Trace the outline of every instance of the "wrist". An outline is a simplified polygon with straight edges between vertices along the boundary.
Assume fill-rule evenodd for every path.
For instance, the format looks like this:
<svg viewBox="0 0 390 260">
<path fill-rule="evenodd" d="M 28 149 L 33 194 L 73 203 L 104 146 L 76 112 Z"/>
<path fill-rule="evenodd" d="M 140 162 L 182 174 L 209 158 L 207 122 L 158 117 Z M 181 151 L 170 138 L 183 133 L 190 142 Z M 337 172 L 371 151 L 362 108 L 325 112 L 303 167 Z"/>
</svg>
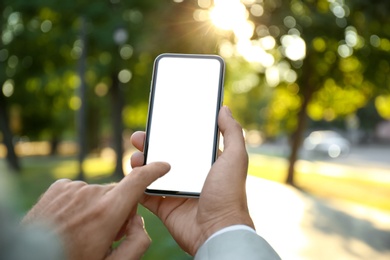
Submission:
<svg viewBox="0 0 390 260">
<path fill-rule="evenodd" d="M 209 223 L 208 225 L 203 225 L 204 227 L 201 232 L 200 236 L 198 240 L 194 245 L 193 252 L 189 252 L 193 255 L 195 255 L 199 248 L 209 240 L 221 233 L 219 232 L 229 231 L 229 229 L 233 229 L 233 230 L 237 228 L 242 229 L 246 229 L 246 228 L 255 232 L 255 228 L 252 220 L 249 215 L 246 214 L 242 216 L 234 216 L 236 217 L 231 216 L 224 218 L 218 219 L 214 219 L 213 223 Z"/>
<path fill-rule="evenodd" d="M 255 230 L 255 228 L 252 220 L 249 215 L 250 214 L 241 214 L 239 215 L 226 217 L 218 221 L 214 221 L 213 225 L 212 225 L 204 232 L 206 239 L 203 241 L 205 241 L 217 232 L 225 228 L 233 226 L 240 225 L 246 226 L 254 230 Z"/>
<path fill-rule="evenodd" d="M 246 230 L 251 232 L 256 233 L 255 229 L 246 225 L 240 224 L 235 224 L 237 225 L 228 226 L 217 231 L 208 238 L 203 244 L 205 244 L 209 241 L 215 237 L 219 235 L 230 231 L 241 230 Z"/>
</svg>

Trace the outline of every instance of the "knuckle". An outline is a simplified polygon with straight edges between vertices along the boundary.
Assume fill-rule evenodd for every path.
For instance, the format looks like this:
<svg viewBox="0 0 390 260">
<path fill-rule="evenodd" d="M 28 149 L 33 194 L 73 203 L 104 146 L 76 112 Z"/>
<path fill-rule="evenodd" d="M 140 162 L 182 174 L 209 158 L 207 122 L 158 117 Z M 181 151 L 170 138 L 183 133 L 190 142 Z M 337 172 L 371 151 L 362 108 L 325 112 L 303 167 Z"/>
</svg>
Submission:
<svg viewBox="0 0 390 260">
<path fill-rule="evenodd" d="M 103 189 L 101 186 L 97 185 L 89 185 L 85 183 L 86 184 L 76 184 L 75 187 L 75 192 L 79 198 L 80 197 L 81 199 L 86 198 L 93 198 L 97 199 L 102 194 L 103 190 Z"/>
<path fill-rule="evenodd" d="M 72 182 L 72 180 L 65 178 L 61 178 L 63 179 L 59 179 L 52 183 L 49 188 L 58 187 L 62 187 Z"/>
<path fill-rule="evenodd" d="M 88 184 L 82 181 L 73 181 L 66 184 L 65 191 L 69 193 L 74 194 L 81 193 L 79 192 L 85 193 L 85 190 L 88 190 Z"/>
<path fill-rule="evenodd" d="M 72 182 L 70 179 L 60 179 L 56 181 L 49 186 L 45 193 L 52 194 L 58 194 L 63 193 L 67 191 L 67 185 Z"/>
<path fill-rule="evenodd" d="M 142 170 L 141 171 L 141 167 L 137 167 L 133 168 L 133 170 L 131 172 L 132 177 L 133 176 L 137 176 L 141 174 Z"/>
<path fill-rule="evenodd" d="M 132 178 L 133 182 L 139 182 L 143 177 L 143 171 L 141 167 L 137 167 L 133 169 L 128 176 L 125 177 L 128 178 Z"/>
<path fill-rule="evenodd" d="M 78 180 L 77 180 L 70 182 L 69 185 L 80 187 L 87 186 L 88 184 L 86 182 Z"/>
<path fill-rule="evenodd" d="M 72 180 L 68 178 L 62 178 L 57 180 L 52 184 L 61 183 L 65 183 L 72 182 Z"/>
</svg>

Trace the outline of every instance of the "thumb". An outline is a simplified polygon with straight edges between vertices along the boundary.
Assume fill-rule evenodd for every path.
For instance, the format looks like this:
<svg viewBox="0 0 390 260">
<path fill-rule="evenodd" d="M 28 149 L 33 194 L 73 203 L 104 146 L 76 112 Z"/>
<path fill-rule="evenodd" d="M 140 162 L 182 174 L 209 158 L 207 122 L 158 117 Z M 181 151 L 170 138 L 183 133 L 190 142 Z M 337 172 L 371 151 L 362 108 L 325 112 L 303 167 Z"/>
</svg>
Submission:
<svg viewBox="0 0 390 260">
<path fill-rule="evenodd" d="M 138 215 L 134 215 L 129 221 L 126 230 L 126 234 L 125 238 L 117 248 L 112 251 L 110 255 L 105 260 L 122 260 L 126 259 L 131 260 L 141 259 L 141 258 L 149 247 L 151 243 L 151 241 L 144 227 L 144 223 L 142 217 Z"/>
<path fill-rule="evenodd" d="M 230 110 L 227 106 L 223 106 L 219 112 L 218 123 L 219 128 L 223 136 L 224 146 L 224 151 L 228 149 L 228 151 L 240 149 L 240 152 L 246 153 L 245 142 L 243 134 L 242 128 L 238 122 L 234 119 Z"/>
</svg>

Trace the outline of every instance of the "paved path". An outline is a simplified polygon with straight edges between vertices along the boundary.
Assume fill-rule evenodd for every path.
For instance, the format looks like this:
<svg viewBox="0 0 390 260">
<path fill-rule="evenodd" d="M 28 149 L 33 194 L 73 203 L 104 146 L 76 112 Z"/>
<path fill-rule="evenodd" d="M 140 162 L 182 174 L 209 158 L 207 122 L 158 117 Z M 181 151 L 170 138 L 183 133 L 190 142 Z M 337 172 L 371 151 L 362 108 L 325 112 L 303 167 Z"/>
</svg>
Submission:
<svg viewBox="0 0 390 260">
<path fill-rule="evenodd" d="M 288 186 L 248 175 L 247 187 L 249 208 L 258 233 L 267 239 L 284 260 L 297 259 L 333 259 L 351 260 L 360 259 L 373 259 L 377 260 L 390 259 L 390 214 L 344 202 L 333 202 L 318 199 Z"/>
</svg>

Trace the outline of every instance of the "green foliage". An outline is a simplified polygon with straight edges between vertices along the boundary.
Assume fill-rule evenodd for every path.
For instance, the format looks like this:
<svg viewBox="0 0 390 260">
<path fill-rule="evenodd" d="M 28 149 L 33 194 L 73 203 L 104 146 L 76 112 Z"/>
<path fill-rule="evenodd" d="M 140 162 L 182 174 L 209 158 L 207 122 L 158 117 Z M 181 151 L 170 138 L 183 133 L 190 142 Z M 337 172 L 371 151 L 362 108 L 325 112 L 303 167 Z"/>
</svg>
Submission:
<svg viewBox="0 0 390 260">
<path fill-rule="evenodd" d="M 197 2 L 189 1 L 178 4 L 172 1 L 74 1 L 52 1 L 44 0 L 26 1 L 5 1 L 2 15 L 3 39 L 0 48 L 0 62 L 7 68 L 0 72 L 1 85 L 7 81 L 13 90 L 8 97 L 10 105 L 17 112 L 14 118 L 17 123 L 13 130 L 17 135 L 27 135 L 31 138 L 53 138 L 73 136 L 74 130 L 75 112 L 79 109 L 81 101 L 78 97 L 79 79 L 76 71 L 83 46 L 80 40 L 81 27 L 80 20 L 85 17 L 87 25 L 86 53 L 87 67 L 86 76 L 88 117 L 95 123 L 88 131 L 98 131 L 103 134 L 110 130 L 110 112 L 109 97 L 112 77 L 117 77 L 119 72 L 125 69 L 131 80 L 122 83 L 121 89 L 126 102 L 123 118 L 127 128 L 142 129 L 145 125 L 150 81 L 154 57 L 163 52 L 212 53 L 216 51 L 215 44 L 202 23 L 196 22 L 193 18 L 193 13 L 197 6 Z"/>
<path fill-rule="evenodd" d="M 110 132 L 110 94 L 111 78 L 124 69 L 130 73 L 131 80 L 122 84 L 121 90 L 125 99 L 123 118 L 126 128 L 143 129 L 146 119 L 149 85 L 154 58 L 162 52 L 223 53 L 228 41 L 233 45 L 237 43 L 233 33 L 218 31 L 208 19 L 200 19 L 208 7 L 199 7 L 197 1 L 185 1 L 178 3 L 171 1 L 89 1 L 7 0 L 2 2 L 2 39 L 0 47 L 0 65 L 5 68 L 0 71 L 1 86 L 6 82 L 14 89 L 8 98 L 14 116 L 13 132 L 35 138 L 74 137 L 74 115 L 80 104 L 77 93 L 80 82 L 76 71 L 82 48 L 80 40 L 80 20 L 83 16 L 87 23 L 87 70 L 86 74 L 88 113 L 93 129 L 99 136 Z M 390 93 L 390 29 L 388 1 L 354 1 L 269 0 L 261 2 L 246 1 L 249 18 L 254 25 L 252 40 L 260 42 L 272 38 L 275 42 L 274 46 L 265 51 L 274 58 L 273 64 L 265 66 L 258 63 L 248 63 L 239 55 L 226 56 L 227 66 L 225 103 L 230 106 L 244 127 L 261 129 L 270 136 L 293 131 L 297 124 L 297 114 L 304 99 L 310 99 L 308 114 L 312 120 L 322 120 L 331 121 L 351 115 L 363 109 L 367 103 L 377 99 L 374 103 L 382 116 L 387 118 L 386 106 L 382 105 Z M 290 53 L 296 54 L 297 50 L 289 50 L 285 42 L 298 37 L 305 41 L 305 58 L 292 59 Z M 128 35 L 115 42 L 114 35 L 121 29 Z M 251 12 L 253 5 L 261 6 L 263 11 L 260 16 Z M 280 74 L 272 76 L 276 70 Z"/>
<path fill-rule="evenodd" d="M 384 0 L 380 1 L 347 1 L 275 0 L 277 1 L 245 2 L 249 15 L 249 19 L 254 25 L 254 33 L 252 37 L 252 44 L 262 44 L 263 40 L 275 39 L 275 43 L 272 49 L 263 49 L 274 57 L 273 65 L 265 65 L 262 60 L 256 61 L 263 65 L 257 68 L 259 83 L 263 88 L 257 87 L 261 93 L 261 98 L 250 89 L 238 98 L 235 94 L 236 107 L 248 107 L 247 113 L 241 117 L 245 123 L 252 122 L 252 127 L 261 128 L 260 122 L 267 124 L 263 128 L 270 137 L 283 132 L 293 132 L 297 125 L 297 115 L 304 100 L 309 100 L 307 111 L 312 120 L 320 120 L 331 121 L 349 116 L 364 108 L 367 103 L 379 97 L 377 104 L 384 104 L 379 100 L 385 100 L 390 90 L 389 62 L 390 58 L 390 29 L 389 2 Z M 305 56 L 297 59 L 298 46 L 291 45 L 292 40 L 301 38 L 305 44 Z M 257 101 L 258 105 L 262 103 L 262 97 L 269 101 L 269 106 L 263 105 L 257 108 L 248 105 Z M 240 71 L 242 78 L 254 72 L 241 65 Z M 388 115 L 384 106 L 376 105 L 377 110 L 381 110 L 380 115 Z M 232 78 L 233 84 L 229 80 L 228 85 L 234 85 L 242 79 Z M 237 39 L 232 38 L 227 33 L 226 38 L 236 44 Z M 253 11 L 253 7 L 262 10 L 260 15 Z M 296 79 L 292 80 L 284 75 L 295 75 Z M 248 111 L 255 108 L 256 112 Z"/>
</svg>

